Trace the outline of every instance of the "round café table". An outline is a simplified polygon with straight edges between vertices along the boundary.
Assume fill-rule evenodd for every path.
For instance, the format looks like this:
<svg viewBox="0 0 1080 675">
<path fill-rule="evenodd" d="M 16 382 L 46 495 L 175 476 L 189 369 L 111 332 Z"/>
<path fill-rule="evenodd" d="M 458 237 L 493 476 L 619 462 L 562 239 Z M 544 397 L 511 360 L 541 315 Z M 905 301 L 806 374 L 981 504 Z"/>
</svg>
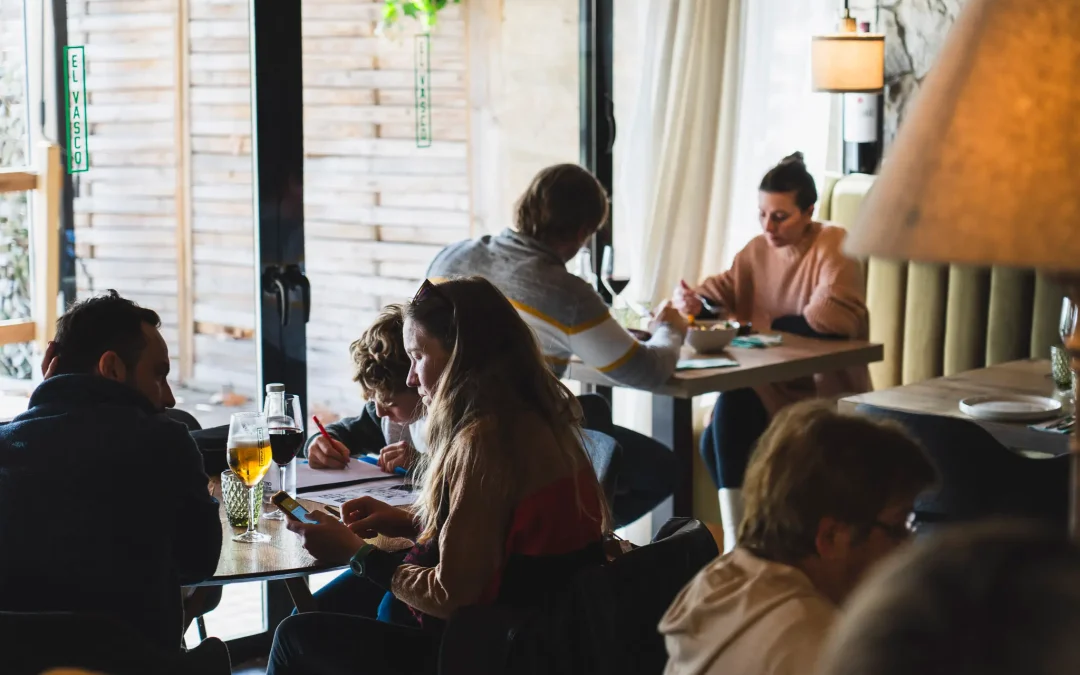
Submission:
<svg viewBox="0 0 1080 675">
<path fill-rule="evenodd" d="M 219 502 L 219 516 L 223 533 L 223 542 L 217 569 L 212 577 L 189 587 L 192 591 L 184 601 L 184 628 L 185 632 L 193 619 L 204 614 L 213 587 L 239 582 L 284 580 L 294 605 L 299 612 L 315 611 L 316 605 L 305 579 L 310 574 L 341 569 L 345 565 L 330 565 L 318 562 L 303 548 L 300 537 L 286 528 L 285 521 L 260 518 L 256 529 L 272 537 L 270 541 L 256 544 L 235 542 L 233 536 L 243 532 L 245 528 L 234 528 L 229 524 L 221 496 L 220 477 L 213 477 L 210 482 L 210 491 Z M 326 509 L 323 505 L 299 498 L 302 505 L 310 511 Z"/>
</svg>

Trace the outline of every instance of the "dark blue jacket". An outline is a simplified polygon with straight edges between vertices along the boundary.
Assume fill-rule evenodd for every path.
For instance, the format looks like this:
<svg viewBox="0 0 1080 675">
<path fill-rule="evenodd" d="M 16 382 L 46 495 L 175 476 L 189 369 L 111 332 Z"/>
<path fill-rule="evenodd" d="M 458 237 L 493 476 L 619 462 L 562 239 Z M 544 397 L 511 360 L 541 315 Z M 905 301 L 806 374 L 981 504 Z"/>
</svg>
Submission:
<svg viewBox="0 0 1080 675">
<path fill-rule="evenodd" d="M 181 583 L 192 583 L 214 575 L 223 539 L 217 503 L 210 495 L 201 456 L 186 427 L 156 412 L 148 400 L 130 387 L 93 375 L 62 375 L 43 382 L 32 395 L 28 410 L 0 428 L 0 611 L 87 611 L 111 614 L 133 626 L 158 645 L 171 650 L 179 649 L 182 629 Z"/>
</svg>

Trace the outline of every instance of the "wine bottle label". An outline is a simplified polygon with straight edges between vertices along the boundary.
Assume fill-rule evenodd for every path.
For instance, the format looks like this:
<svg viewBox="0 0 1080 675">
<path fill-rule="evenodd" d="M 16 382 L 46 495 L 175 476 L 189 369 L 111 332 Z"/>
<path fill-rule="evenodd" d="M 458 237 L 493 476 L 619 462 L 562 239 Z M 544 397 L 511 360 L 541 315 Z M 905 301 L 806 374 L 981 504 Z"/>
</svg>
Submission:
<svg viewBox="0 0 1080 675">
<path fill-rule="evenodd" d="M 843 141 L 851 143 L 875 143 L 878 139 L 878 109 L 880 96 L 876 94 L 855 93 L 843 94 L 844 110 Z"/>
</svg>

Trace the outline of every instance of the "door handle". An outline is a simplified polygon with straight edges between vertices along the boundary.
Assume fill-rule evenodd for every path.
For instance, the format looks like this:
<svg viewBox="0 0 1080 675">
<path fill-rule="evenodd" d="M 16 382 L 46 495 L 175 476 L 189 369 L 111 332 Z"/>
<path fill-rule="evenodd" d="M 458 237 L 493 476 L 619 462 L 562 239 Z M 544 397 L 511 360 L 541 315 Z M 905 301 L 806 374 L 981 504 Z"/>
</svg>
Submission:
<svg viewBox="0 0 1080 675">
<path fill-rule="evenodd" d="M 604 95 L 604 112 L 610 130 L 610 134 L 607 145 L 607 154 L 613 153 L 614 146 L 616 139 L 617 129 L 617 125 L 614 112 L 614 103 L 610 96 Z"/>
<path fill-rule="evenodd" d="M 288 324 L 289 318 L 289 296 L 287 282 L 279 266 L 268 266 L 264 271 L 262 277 L 262 284 L 263 292 L 273 296 L 279 313 L 280 324 L 284 326 Z"/>
<path fill-rule="evenodd" d="M 286 267 L 284 275 L 290 289 L 297 288 L 300 290 L 305 325 L 310 321 L 311 303 L 311 287 L 309 279 L 303 274 L 298 265 L 291 264 Z"/>
<path fill-rule="evenodd" d="M 262 281 L 263 292 L 274 297 L 282 326 L 288 326 L 290 319 L 291 294 L 294 290 L 299 290 L 303 309 L 303 323 L 308 323 L 310 319 L 311 301 L 311 285 L 308 279 L 296 264 L 291 264 L 284 267 L 273 265 L 267 267 L 263 272 Z"/>
</svg>

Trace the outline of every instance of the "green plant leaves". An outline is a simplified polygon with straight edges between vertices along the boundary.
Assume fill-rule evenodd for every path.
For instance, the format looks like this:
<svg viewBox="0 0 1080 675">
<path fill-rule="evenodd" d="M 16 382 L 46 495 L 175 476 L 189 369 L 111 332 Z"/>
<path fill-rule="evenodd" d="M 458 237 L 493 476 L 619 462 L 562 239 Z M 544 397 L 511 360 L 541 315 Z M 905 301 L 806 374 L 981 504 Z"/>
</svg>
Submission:
<svg viewBox="0 0 1080 675">
<path fill-rule="evenodd" d="M 385 0 L 382 21 L 384 27 L 396 23 L 403 16 L 420 20 L 425 30 L 429 30 L 436 25 L 438 12 L 451 2 L 459 5 L 461 0 Z"/>
</svg>

